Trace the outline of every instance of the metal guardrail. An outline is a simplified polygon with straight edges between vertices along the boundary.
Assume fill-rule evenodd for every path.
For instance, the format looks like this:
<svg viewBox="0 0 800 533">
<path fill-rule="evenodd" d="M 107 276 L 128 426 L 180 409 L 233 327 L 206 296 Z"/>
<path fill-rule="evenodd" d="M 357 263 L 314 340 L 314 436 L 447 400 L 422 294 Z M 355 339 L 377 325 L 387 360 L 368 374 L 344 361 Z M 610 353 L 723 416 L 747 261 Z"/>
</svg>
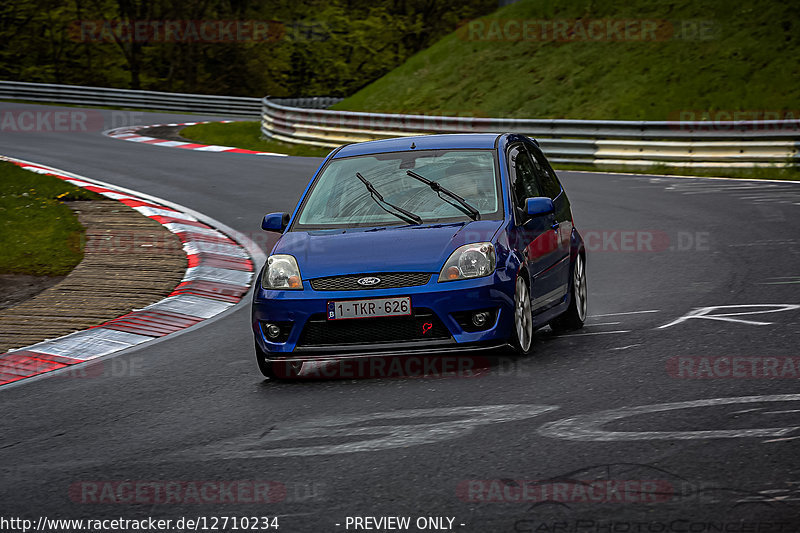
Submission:
<svg viewBox="0 0 800 533">
<path fill-rule="evenodd" d="M 537 138 L 543 149 L 554 162 L 623 166 L 673 166 L 721 168 L 800 165 L 800 119 L 792 120 L 718 122 L 688 121 L 619 121 L 552 119 L 512 119 L 435 116 L 334 111 L 326 109 L 341 99 L 325 97 L 285 99 L 232 97 L 6 81 L 0 81 L 0 99 L 15 99 L 83 105 L 95 105 L 251 117 L 261 116 L 262 136 L 286 142 L 331 147 L 347 143 L 393 137 L 437 133 L 517 132 Z"/>
<path fill-rule="evenodd" d="M 581 163 L 616 166 L 655 166 L 725 168 L 764 166 L 787 166 L 800 164 L 800 120 L 742 121 L 728 122 L 678 121 L 611 121 L 595 120 L 478 118 L 353 112 L 322 109 L 322 98 L 307 102 L 302 99 L 279 99 L 266 97 L 262 102 L 261 129 L 263 137 L 288 142 L 333 148 L 342 144 L 393 137 L 438 133 L 517 132 L 537 138 L 548 157 L 556 163 Z M 329 99 L 332 104 L 339 100 Z"/>
<path fill-rule="evenodd" d="M 257 98 L 236 97 L 119 89 L 6 81 L 0 81 L 0 98 L 95 106 L 105 106 L 185 112 L 229 116 L 242 116 L 254 118 L 259 116 L 261 109 L 261 99 Z"/>
</svg>

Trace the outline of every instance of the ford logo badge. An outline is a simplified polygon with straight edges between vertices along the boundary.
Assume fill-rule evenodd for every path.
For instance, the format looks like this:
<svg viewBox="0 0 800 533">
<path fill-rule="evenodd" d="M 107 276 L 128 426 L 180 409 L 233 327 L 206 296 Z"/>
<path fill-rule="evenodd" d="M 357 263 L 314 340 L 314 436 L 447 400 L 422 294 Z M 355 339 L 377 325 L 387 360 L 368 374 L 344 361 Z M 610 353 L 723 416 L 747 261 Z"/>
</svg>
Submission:
<svg viewBox="0 0 800 533">
<path fill-rule="evenodd" d="M 381 282 L 380 278 L 376 277 L 365 277 L 357 280 L 358 284 L 366 287 L 367 286 L 371 286 L 379 284 Z"/>
</svg>

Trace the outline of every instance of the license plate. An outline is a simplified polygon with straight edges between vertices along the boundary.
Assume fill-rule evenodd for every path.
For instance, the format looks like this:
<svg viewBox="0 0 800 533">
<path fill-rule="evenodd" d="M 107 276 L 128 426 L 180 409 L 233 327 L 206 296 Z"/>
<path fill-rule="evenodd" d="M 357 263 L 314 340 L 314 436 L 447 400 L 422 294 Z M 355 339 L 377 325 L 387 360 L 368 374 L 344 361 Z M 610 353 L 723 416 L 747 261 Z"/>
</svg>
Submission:
<svg viewBox="0 0 800 533">
<path fill-rule="evenodd" d="M 411 306 L 410 297 L 396 297 L 394 298 L 371 299 L 361 300 L 335 301 L 329 301 L 327 305 L 327 316 L 328 320 L 364 318 L 411 315 Z"/>
</svg>

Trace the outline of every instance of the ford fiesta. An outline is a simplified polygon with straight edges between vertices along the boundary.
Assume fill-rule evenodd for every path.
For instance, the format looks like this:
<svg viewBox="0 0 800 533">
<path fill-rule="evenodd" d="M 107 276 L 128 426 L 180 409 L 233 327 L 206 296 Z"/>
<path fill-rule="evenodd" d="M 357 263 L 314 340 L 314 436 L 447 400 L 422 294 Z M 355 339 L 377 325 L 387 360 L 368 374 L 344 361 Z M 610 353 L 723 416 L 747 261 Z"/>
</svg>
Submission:
<svg viewBox="0 0 800 533">
<path fill-rule="evenodd" d="M 270 213 L 263 218 L 262 229 L 282 233 L 259 276 L 251 308 L 257 362 L 264 376 L 275 376 L 277 362 L 287 362 L 297 370 L 303 361 L 359 356 L 485 350 L 509 346 L 522 355 L 530 352 L 534 330 L 548 323 L 556 331 L 582 327 L 586 316 L 587 296 L 584 244 L 575 226 L 567 194 L 535 141 L 518 134 L 453 134 L 390 139 L 346 145 L 329 154 L 305 190 L 293 213 Z"/>
</svg>

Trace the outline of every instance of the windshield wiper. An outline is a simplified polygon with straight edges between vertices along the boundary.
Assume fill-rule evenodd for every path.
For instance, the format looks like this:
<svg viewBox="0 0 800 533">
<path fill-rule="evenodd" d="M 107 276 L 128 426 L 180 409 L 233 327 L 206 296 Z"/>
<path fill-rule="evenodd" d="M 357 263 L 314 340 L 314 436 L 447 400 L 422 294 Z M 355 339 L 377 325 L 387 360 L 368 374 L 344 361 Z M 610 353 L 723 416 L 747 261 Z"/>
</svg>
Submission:
<svg viewBox="0 0 800 533">
<path fill-rule="evenodd" d="M 444 187 L 437 182 L 428 179 L 408 169 L 407 175 L 424 183 L 437 193 L 441 199 L 457 208 L 472 218 L 472 220 L 480 220 L 480 215 L 479 211 L 460 196 Z M 441 196 L 441 192 L 453 199 L 461 205 L 457 205 Z"/>
<path fill-rule="evenodd" d="M 382 196 L 369 181 L 364 178 L 358 171 L 356 175 L 360 181 L 364 184 L 370 193 L 371 197 L 384 211 L 397 217 L 408 223 L 420 225 L 422 223 L 422 219 L 416 214 L 394 205 L 385 200 Z M 391 211 L 385 208 L 382 204 L 385 204 L 396 211 Z"/>
</svg>

